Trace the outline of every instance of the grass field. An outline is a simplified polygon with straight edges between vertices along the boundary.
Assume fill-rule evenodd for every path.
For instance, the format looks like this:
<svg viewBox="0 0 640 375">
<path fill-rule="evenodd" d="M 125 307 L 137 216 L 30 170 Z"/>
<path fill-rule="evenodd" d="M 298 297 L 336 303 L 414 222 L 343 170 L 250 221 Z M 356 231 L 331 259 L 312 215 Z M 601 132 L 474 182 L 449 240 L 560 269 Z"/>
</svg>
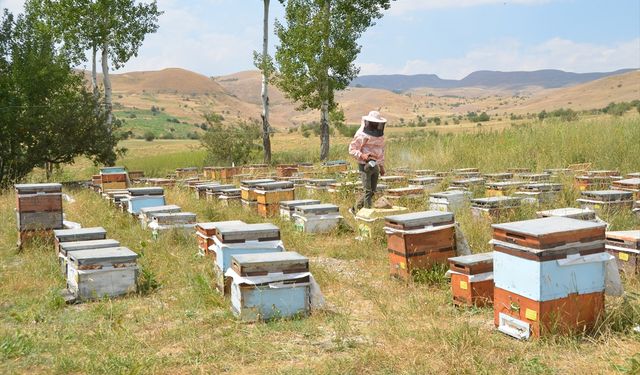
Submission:
<svg viewBox="0 0 640 375">
<path fill-rule="evenodd" d="M 327 307 L 307 318 L 245 325 L 234 320 L 228 302 L 213 291 L 211 266 L 196 255 L 195 238 L 171 232 L 155 241 L 129 217 L 117 212 L 96 194 L 85 190 L 68 190 L 75 200 L 64 207 L 68 219 L 89 226 L 104 226 L 111 237 L 141 254 L 142 291 L 125 298 L 66 306 L 56 293 L 65 286 L 51 244 L 35 243 L 19 253 L 15 250 L 15 197 L 10 191 L 0 195 L 0 214 L 6 219 L 0 230 L 0 373 L 121 373 L 348 374 L 591 374 L 640 372 L 640 335 L 631 329 L 640 323 L 640 279 L 625 278 L 626 297 L 607 299 L 607 313 L 595 332 L 568 337 L 556 336 L 528 342 L 515 341 L 494 330 L 492 309 L 459 309 L 452 306 L 448 283 L 437 275 L 427 275 L 424 282 L 405 284 L 389 278 L 384 235 L 359 243 L 348 227 L 323 237 L 296 233 L 290 223 L 270 220 L 281 228 L 285 246 L 312 258 L 311 268 L 327 300 Z M 571 123 L 551 123 L 477 135 L 416 135 L 388 143 L 389 165 L 439 169 L 476 166 L 487 172 L 511 167 L 558 168 L 574 162 L 592 162 L 595 168 L 616 168 L 624 172 L 640 171 L 640 122 L 637 118 Z M 190 141 L 126 141 L 130 152 L 120 163 L 132 169 L 144 169 L 147 174 L 161 174 L 178 166 L 199 166 L 204 154 Z M 167 201 L 197 214 L 199 221 L 238 219 L 248 222 L 263 222 L 256 214 L 197 200 L 185 189 L 167 190 Z M 473 219 L 467 206 L 455 214 L 474 252 L 489 251 L 490 221 Z M 312 160 L 317 150 L 317 139 L 299 139 L 275 136 L 276 156 L 282 159 Z M 640 221 L 629 213 L 601 213 L 602 218 L 610 222 L 613 230 L 639 229 Z M 323 195 L 321 200 L 339 203 L 350 227 L 356 226 L 345 210 L 356 199 L 350 192 L 337 196 Z M 578 194 L 565 180 L 566 190 L 553 207 L 573 205 Z M 524 207 L 501 219 L 507 221 L 534 217 L 535 207 Z M 91 167 L 80 163 L 64 172 L 70 178 L 88 173 Z M 347 159 L 343 140 L 332 151 L 332 157 Z M 425 209 L 424 201 L 410 205 L 410 209 Z"/>
</svg>

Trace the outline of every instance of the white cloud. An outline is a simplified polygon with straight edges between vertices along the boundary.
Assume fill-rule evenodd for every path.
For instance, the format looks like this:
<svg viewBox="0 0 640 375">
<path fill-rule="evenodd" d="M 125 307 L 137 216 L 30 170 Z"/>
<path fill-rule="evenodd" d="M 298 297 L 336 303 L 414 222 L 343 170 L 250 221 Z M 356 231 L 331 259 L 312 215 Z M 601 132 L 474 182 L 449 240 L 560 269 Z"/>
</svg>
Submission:
<svg viewBox="0 0 640 375">
<path fill-rule="evenodd" d="M 5 8 L 9 9 L 9 11 L 15 15 L 15 14 L 20 13 L 23 11 L 24 5 L 24 0 L 0 0 L 0 10 Z"/>
<path fill-rule="evenodd" d="M 527 71 L 545 69 L 558 69 L 574 72 L 612 71 L 623 68 L 640 68 L 640 38 L 616 43 L 611 45 L 602 45 L 587 43 L 581 43 L 559 38 L 553 38 L 537 45 L 529 46 L 522 45 L 517 39 L 506 39 L 496 40 L 487 45 L 474 48 L 460 57 L 434 60 L 419 59 L 407 61 L 402 67 L 396 68 L 376 65 L 375 73 L 369 74 L 414 74 L 433 73 L 437 74 L 442 78 L 459 79 L 476 70 Z M 362 63 L 361 66 L 369 66 L 373 64 Z"/>
<path fill-rule="evenodd" d="M 550 2 L 552 0 L 398 0 L 391 4 L 391 7 L 388 14 L 397 15 L 404 14 L 416 11 L 430 10 L 434 9 L 455 8 L 472 7 L 476 6 L 497 4 L 512 5 L 536 5 Z"/>
</svg>

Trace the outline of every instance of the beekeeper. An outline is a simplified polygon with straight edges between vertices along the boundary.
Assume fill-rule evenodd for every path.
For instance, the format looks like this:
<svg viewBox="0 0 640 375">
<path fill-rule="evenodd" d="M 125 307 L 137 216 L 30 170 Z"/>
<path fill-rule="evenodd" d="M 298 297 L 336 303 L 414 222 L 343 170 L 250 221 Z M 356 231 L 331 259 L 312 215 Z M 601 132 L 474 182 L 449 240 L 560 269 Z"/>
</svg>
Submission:
<svg viewBox="0 0 640 375">
<path fill-rule="evenodd" d="M 384 159 L 384 130 L 387 120 L 381 116 L 378 111 L 372 111 L 367 115 L 362 117 L 361 125 L 349 146 L 349 152 L 358 162 L 360 172 L 364 191 L 364 195 L 357 203 L 353 210 L 357 211 L 363 207 L 371 209 L 373 197 L 377 188 L 378 179 L 380 175 L 385 176 Z"/>
</svg>

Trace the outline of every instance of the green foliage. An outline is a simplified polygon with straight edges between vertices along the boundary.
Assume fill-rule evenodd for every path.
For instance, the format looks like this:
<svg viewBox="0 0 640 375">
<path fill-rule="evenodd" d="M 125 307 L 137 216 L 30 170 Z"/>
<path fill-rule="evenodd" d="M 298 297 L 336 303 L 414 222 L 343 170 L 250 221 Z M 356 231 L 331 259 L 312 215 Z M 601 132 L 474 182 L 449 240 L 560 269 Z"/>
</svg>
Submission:
<svg viewBox="0 0 640 375">
<path fill-rule="evenodd" d="M 233 164 L 238 165 L 246 164 L 255 157 L 257 152 L 261 151 L 261 147 L 255 143 L 261 136 L 260 128 L 254 124 L 243 122 L 228 125 L 216 124 L 208 117 L 209 128 L 205 134 L 201 137 L 201 142 L 207 153 L 206 162 L 211 165 L 217 165 L 224 166 Z"/>
<path fill-rule="evenodd" d="M 490 116 L 485 112 L 483 112 L 479 115 L 474 112 L 470 112 L 467 114 L 467 118 L 468 118 L 470 122 L 485 122 L 490 121 Z"/>
<path fill-rule="evenodd" d="M 617 103 L 613 102 L 606 107 L 602 109 L 602 112 L 616 116 L 621 116 L 623 115 L 634 107 L 640 112 L 640 100 L 635 100 L 631 102 L 621 102 Z"/>
<path fill-rule="evenodd" d="M 31 13 L 14 19 L 6 10 L 0 22 L 0 105 L 3 109 L 0 113 L 0 186 L 5 186 L 22 178 L 36 166 L 53 165 L 73 162 L 77 156 L 84 155 L 99 163 L 109 164 L 115 162 L 117 138 L 110 131 L 117 129 L 119 122 L 109 129 L 105 124 L 106 116 L 99 103 L 99 98 L 87 91 L 82 75 L 73 71 L 69 57 L 55 45 L 55 39 L 48 28 Z"/>
<path fill-rule="evenodd" d="M 624 374 L 640 374 L 640 353 L 636 353 L 625 361 L 625 364 L 619 365 L 614 365 L 614 369 L 618 372 Z"/>
<path fill-rule="evenodd" d="M 156 137 L 154 133 L 149 131 L 144 134 L 144 139 L 148 142 L 149 142 L 153 141 Z"/>
</svg>

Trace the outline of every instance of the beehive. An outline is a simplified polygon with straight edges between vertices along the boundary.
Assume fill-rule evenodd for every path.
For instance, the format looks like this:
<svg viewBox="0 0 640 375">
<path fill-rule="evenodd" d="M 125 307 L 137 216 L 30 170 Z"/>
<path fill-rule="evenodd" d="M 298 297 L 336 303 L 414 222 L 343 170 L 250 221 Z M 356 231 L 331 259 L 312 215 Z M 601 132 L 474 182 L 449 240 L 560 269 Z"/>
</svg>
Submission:
<svg viewBox="0 0 640 375">
<path fill-rule="evenodd" d="M 463 207 L 470 200 L 471 194 L 470 192 L 461 190 L 450 190 L 448 191 L 431 193 L 429 199 L 429 206 L 430 210 L 446 212 L 453 212 Z"/>
<path fill-rule="evenodd" d="M 124 167 L 108 167 L 100 169 L 100 175 L 101 187 L 102 191 L 117 189 L 126 189 L 129 184 L 129 178 L 127 173 Z"/>
<path fill-rule="evenodd" d="M 577 199 L 583 208 L 609 210 L 618 210 L 631 209 L 633 206 L 633 193 L 628 191 L 616 190 L 597 190 L 595 191 L 583 191 L 581 194 L 581 198 Z"/>
<path fill-rule="evenodd" d="M 435 171 L 430 169 L 420 169 L 422 170 L 417 170 L 414 172 L 415 176 L 433 176 L 435 175 Z"/>
<path fill-rule="evenodd" d="M 139 217 L 142 227 L 146 228 L 149 223 L 153 220 L 153 215 L 161 213 L 175 213 L 181 211 L 181 207 L 176 205 L 161 205 L 163 206 L 148 207 L 140 209 Z"/>
<path fill-rule="evenodd" d="M 448 258 L 455 256 L 455 238 L 454 217 L 452 213 L 436 211 L 427 211 L 414 213 L 390 216 L 386 217 L 384 230 L 387 236 L 387 244 L 390 266 L 390 275 L 407 280 L 411 277 L 413 271 L 428 269 L 437 264 L 446 264 Z"/>
<path fill-rule="evenodd" d="M 295 222 L 295 227 L 297 231 L 308 233 L 325 233 L 330 231 L 337 227 L 342 217 L 339 212 L 339 207 L 332 204 L 317 204 L 313 205 L 296 206 L 294 213 L 292 216 Z"/>
<path fill-rule="evenodd" d="M 187 178 L 198 177 L 199 172 L 197 167 L 187 167 L 185 168 L 178 168 L 175 170 L 176 178 L 181 179 L 185 179 Z"/>
<path fill-rule="evenodd" d="M 209 248 L 215 244 L 213 239 L 216 235 L 216 231 L 218 226 L 223 225 L 242 225 L 247 223 L 237 220 L 234 221 L 208 222 L 201 223 L 197 223 L 195 226 L 196 236 L 200 255 L 211 255 L 215 262 L 215 252 L 210 252 Z"/>
<path fill-rule="evenodd" d="M 343 160 L 335 160 L 337 161 L 333 161 L 323 162 L 322 165 L 323 172 L 326 174 L 336 174 L 345 171 L 347 171 L 349 166 L 347 162 Z"/>
<path fill-rule="evenodd" d="M 309 262 L 307 258 L 295 252 L 281 252 L 279 253 L 234 255 L 232 259 L 233 265 L 227 274 L 233 279 L 231 286 L 231 302 L 233 314 L 241 320 L 246 321 L 268 320 L 274 318 L 286 318 L 294 316 L 307 316 L 310 311 L 310 285 Z"/>
<path fill-rule="evenodd" d="M 405 207 L 395 206 L 391 208 L 363 208 L 356 213 L 355 218 L 358 228 L 359 239 L 372 238 L 373 234 L 379 231 L 383 234 L 384 219 L 385 217 L 405 213 L 408 209 Z"/>
<path fill-rule="evenodd" d="M 213 202 L 218 201 L 218 197 L 223 194 L 223 190 L 230 189 L 236 189 L 235 185 L 229 184 L 217 184 L 219 185 L 211 184 L 213 185 L 208 185 L 204 188 L 205 190 L 206 201 Z"/>
<path fill-rule="evenodd" d="M 392 189 L 387 189 L 385 192 L 385 197 L 390 200 L 394 201 L 398 201 L 401 199 L 420 199 L 424 198 L 424 188 L 418 186 L 418 187 L 411 186 L 409 187 L 398 188 Z"/>
<path fill-rule="evenodd" d="M 277 205 L 280 201 L 295 200 L 295 191 L 293 183 L 284 181 L 261 183 L 255 185 L 255 192 L 257 203 L 264 205 Z"/>
<path fill-rule="evenodd" d="M 70 229 L 66 229 L 54 230 L 53 232 L 55 239 L 55 248 L 56 252 L 59 252 L 60 243 L 78 241 L 82 241 L 97 240 L 106 239 L 106 230 L 101 227 L 92 227 L 88 228 Z"/>
<path fill-rule="evenodd" d="M 235 176 L 242 173 L 242 168 L 238 167 L 224 167 L 219 170 L 220 175 L 219 180 L 227 182 L 232 181 Z"/>
<path fill-rule="evenodd" d="M 189 229 L 194 227 L 196 223 L 196 214 L 189 212 L 176 212 L 172 213 L 154 213 L 152 221 L 148 226 L 155 232 L 174 229 Z"/>
<path fill-rule="evenodd" d="M 471 189 L 479 187 L 484 185 L 485 183 L 485 179 L 480 177 L 473 177 L 471 178 L 467 178 L 463 179 L 455 180 L 451 182 L 451 186 L 458 189 Z"/>
<path fill-rule="evenodd" d="M 222 170 L 222 167 L 214 167 L 208 166 L 210 167 L 204 167 L 203 170 L 203 175 L 205 179 L 214 180 L 219 180 L 221 179 L 221 175 L 220 171 Z"/>
<path fill-rule="evenodd" d="M 550 175 L 546 173 L 522 173 L 516 175 L 516 178 L 522 181 L 529 182 L 540 182 L 549 181 L 550 179 Z"/>
<path fill-rule="evenodd" d="M 329 186 L 329 185 L 334 184 L 337 182 L 335 179 L 311 179 L 307 181 L 306 187 L 307 191 L 310 195 L 314 195 L 316 192 L 327 191 Z"/>
<path fill-rule="evenodd" d="M 235 205 L 240 205 L 241 201 L 241 189 L 237 188 L 230 188 L 226 189 L 219 190 L 221 194 L 218 197 L 218 199 L 223 206 L 228 207 Z"/>
<path fill-rule="evenodd" d="M 452 170 L 452 173 L 457 176 L 464 177 L 476 177 L 480 176 L 480 173 L 478 168 L 459 168 L 461 169 L 456 169 Z"/>
<path fill-rule="evenodd" d="M 562 190 L 562 184 L 556 183 L 533 183 L 522 185 L 515 194 L 515 196 L 524 198 L 533 203 L 544 203 L 551 202 L 558 198 Z"/>
<path fill-rule="evenodd" d="M 611 184 L 613 180 L 610 176 L 596 176 L 580 175 L 574 177 L 574 185 L 581 191 L 598 190 L 603 189 L 607 189 Z"/>
<path fill-rule="evenodd" d="M 299 200 L 281 201 L 279 205 L 281 218 L 287 220 L 291 220 L 293 214 L 296 206 L 310 205 L 321 204 L 320 200 L 310 199 L 305 199 L 303 200 Z"/>
<path fill-rule="evenodd" d="M 126 198 L 127 206 L 127 210 L 130 214 L 138 216 L 142 208 L 162 206 L 166 205 L 164 194 L 164 189 L 161 187 L 146 187 L 144 188 L 132 188 L 128 190 L 128 197 Z"/>
<path fill-rule="evenodd" d="M 493 252 L 454 257 L 448 259 L 450 268 L 448 273 L 451 275 L 451 284 L 453 300 L 454 304 L 461 306 L 474 306 L 481 307 L 493 304 L 493 293 L 494 289 L 493 274 Z"/>
<path fill-rule="evenodd" d="M 508 173 L 517 174 L 530 173 L 531 171 L 531 169 L 530 168 L 522 167 L 511 167 L 513 168 L 508 168 L 507 171 Z"/>
<path fill-rule="evenodd" d="M 519 338 L 527 338 L 531 335 L 538 336 L 552 332 L 578 331 L 592 327 L 604 310 L 605 262 L 609 257 L 604 251 L 605 225 L 586 221 L 557 217 L 493 225 L 494 269 L 494 322 L 501 331 Z"/>
<path fill-rule="evenodd" d="M 494 173 L 484 174 L 483 176 L 489 183 L 494 182 L 510 181 L 513 177 L 513 172 L 504 172 L 502 173 Z"/>
<path fill-rule="evenodd" d="M 332 193 L 344 193 L 351 192 L 358 189 L 358 188 L 362 186 L 362 182 L 360 181 L 356 181 L 354 182 L 342 182 L 338 183 L 338 182 L 330 184 L 327 188 L 327 192 Z"/>
<path fill-rule="evenodd" d="M 383 176 L 379 176 L 378 181 L 387 185 L 392 188 L 396 188 L 402 186 L 406 186 L 407 182 L 407 178 L 406 176 L 394 175 L 396 176 L 390 175 L 387 175 Z"/>
<path fill-rule="evenodd" d="M 205 183 L 199 183 L 193 186 L 192 189 L 194 190 L 195 198 L 198 199 L 206 199 L 206 196 L 207 188 L 211 186 L 219 186 L 220 184 L 216 182 L 209 182 Z"/>
<path fill-rule="evenodd" d="M 69 291 L 80 301 L 101 298 L 105 296 L 115 297 L 136 291 L 137 254 L 125 247 L 109 248 L 80 251 L 69 254 L 67 281 Z"/>
<path fill-rule="evenodd" d="M 613 180 L 611 188 L 614 189 L 632 192 L 634 199 L 640 199 L 640 177 L 632 178 L 614 181 Z"/>
<path fill-rule="evenodd" d="M 255 192 L 256 186 L 260 184 L 276 182 L 275 180 L 271 179 L 257 179 L 253 180 L 247 180 L 241 181 L 240 185 L 241 191 L 241 198 L 246 201 L 253 202 L 257 202 L 257 196 Z"/>
<path fill-rule="evenodd" d="M 18 246 L 22 246 L 23 242 L 36 234 L 35 232 L 49 233 L 50 230 L 63 228 L 62 185 L 55 183 L 49 183 L 47 184 L 18 184 L 14 185 L 16 193 L 16 216 L 17 227 L 19 234 Z"/>
<path fill-rule="evenodd" d="M 276 166 L 276 175 L 279 177 L 291 177 L 298 173 L 298 165 L 294 164 L 281 164 Z"/>
<path fill-rule="evenodd" d="M 610 231 L 606 232 L 606 250 L 617 259 L 618 268 L 630 276 L 640 273 L 640 230 L 632 230 L 628 231 Z"/>
<path fill-rule="evenodd" d="M 500 181 L 496 182 L 488 182 L 485 184 L 486 188 L 486 194 L 488 197 L 507 196 L 516 191 L 519 187 L 523 185 L 523 182 L 519 181 Z"/>
<path fill-rule="evenodd" d="M 443 179 L 442 177 L 428 176 L 421 176 L 423 177 L 418 177 L 407 180 L 409 184 L 415 186 L 423 186 L 425 189 L 434 188 L 438 186 L 442 183 Z"/>
<path fill-rule="evenodd" d="M 521 201 L 520 197 L 504 196 L 499 196 L 495 197 L 491 197 L 472 199 L 471 202 L 471 211 L 474 217 L 496 218 L 508 212 L 520 207 Z"/>
</svg>

